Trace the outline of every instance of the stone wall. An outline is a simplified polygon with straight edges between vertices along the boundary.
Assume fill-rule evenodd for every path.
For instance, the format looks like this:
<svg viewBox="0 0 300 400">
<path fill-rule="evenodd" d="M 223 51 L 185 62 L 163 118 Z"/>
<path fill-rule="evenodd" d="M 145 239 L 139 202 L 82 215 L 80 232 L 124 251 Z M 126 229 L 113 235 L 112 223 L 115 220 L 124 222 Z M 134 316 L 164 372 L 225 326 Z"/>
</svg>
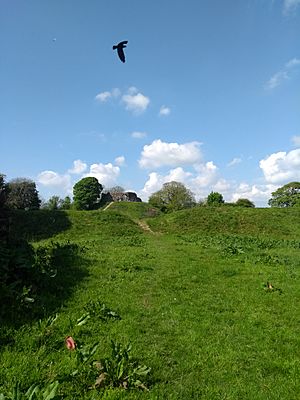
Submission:
<svg viewBox="0 0 300 400">
<path fill-rule="evenodd" d="M 103 202 L 141 202 L 141 200 L 137 195 L 135 192 L 121 192 L 111 193 L 107 192 L 109 193 L 104 193 L 101 198 Z"/>
</svg>

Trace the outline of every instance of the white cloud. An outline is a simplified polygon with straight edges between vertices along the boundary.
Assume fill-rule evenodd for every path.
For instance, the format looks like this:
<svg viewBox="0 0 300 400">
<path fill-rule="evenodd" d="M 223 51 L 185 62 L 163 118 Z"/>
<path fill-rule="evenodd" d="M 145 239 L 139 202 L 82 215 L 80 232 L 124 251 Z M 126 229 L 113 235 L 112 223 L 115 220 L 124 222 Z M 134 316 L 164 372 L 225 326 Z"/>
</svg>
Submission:
<svg viewBox="0 0 300 400">
<path fill-rule="evenodd" d="M 289 181 L 296 180 L 296 181 L 300 180 L 300 148 L 287 152 L 280 152 L 274 153 L 264 159 L 260 161 L 259 165 L 262 170 L 264 175 L 267 182 L 276 184 L 283 183 L 288 183 Z"/>
<path fill-rule="evenodd" d="M 185 184 L 188 178 L 192 177 L 192 174 L 185 171 L 180 167 L 168 171 L 170 172 L 166 175 L 161 175 L 156 172 L 152 172 L 149 174 L 149 178 L 146 182 L 142 190 L 140 195 L 144 201 L 148 201 L 147 200 L 151 194 L 161 189 L 164 183 L 173 181 L 180 182 Z"/>
<path fill-rule="evenodd" d="M 127 110 L 132 112 L 135 114 L 140 114 L 144 112 L 147 108 L 149 106 L 150 100 L 149 98 L 140 92 L 139 92 L 137 88 L 132 86 L 128 89 L 126 93 L 122 95 L 120 89 L 115 88 L 110 91 L 105 91 L 100 93 L 95 96 L 95 100 L 101 103 L 104 103 L 111 99 L 118 99 L 121 95 L 121 101 L 125 106 Z"/>
<path fill-rule="evenodd" d="M 283 9 L 283 13 L 286 15 L 290 15 L 290 14 L 295 12 L 297 8 L 300 4 L 300 0 L 284 0 Z"/>
<path fill-rule="evenodd" d="M 288 75 L 287 71 L 279 71 L 272 76 L 267 83 L 266 82 L 265 88 L 271 90 L 277 87 L 281 84 L 286 80 L 289 79 L 289 75 Z"/>
<path fill-rule="evenodd" d="M 300 66 L 300 60 L 296 58 L 293 58 L 286 63 L 283 68 L 272 76 L 265 85 L 265 89 L 271 90 L 277 87 L 283 83 L 285 81 L 290 79 L 291 77 L 291 70 L 296 68 Z"/>
<path fill-rule="evenodd" d="M 64 190 L 67 192 L 70 190 L 72 185 L 70 175 L 66 174 L 65 175 L 61 175 L 55 172 L 50 170 L 45 170 L 47 171 L 43 171 L 38 175 L 37 180 L 39 184 L 43 185 L 43 186 L 56 188 Z"/>
<path fill-rule="evenodd" d="M 120 90 L 117 88 L 115 88 L 110 91 L 105 91 L 100 93 L 95 96 L 95 100 L 99 101 L 100 102 L 105 102 L 111 98 L 116 98 L 120 96 L 121 94 Z"/>
<path fill-rule="evenodd" d="M 234 158 L 226 165 L 229 167 L 236 165 L 242 162 L 242 159 L 240 158 Z"/>
<path fill-rule="evenodd" d="M 101 102 L 105 102 L 110 98 L 112 97 L 111 92 L 107 91 L 103 92 L 102 92 L 96 95 L 95 98 L 96 100 Z"/>
<path fill-rule="evenodd" d="M 80 160 L 75 160 L 73 163 L 73 168 L 68 170 L 69 173 L 72 174 L 80 174 L 84 172 L 87 168 L 87 164 L 83 162 Z"/>
<path fill-rule="evenodd" d="M 169 107 L 162 105 L 164 106 L 161 106 L 159 113 L 160 116 L 165 116 L 169 115 L 171 111 Z"/>
<path fill-rule="evenodd" d="M 211 185 L 216 182 L 218 178 L 217 173 L 218 175 L 218 169 L 216 165 L 211 161 L 208 162 L 204 164 L 198 164 L 194 166 L 197 174 L 195 178 L 193 178 L 192 182 L 193 188 L 194 186 L 197 188 L 201 189 Z"/>
<path fill-rule="evenodd" d="M 138 91 L 135 87 L 131 87 L 130 89 L 129 87 L 127 94 L 123 95 L 122 98 L 123 103 L 125 103 L 125 106 L 127 110 L 131 111 L 136 114 L 140 114 L 146 110 L 150 102 L 150 99 L 146 96 L 139 92 Z"/>
<path fill-rule="evenodd" d="M 214 191 L 221 192 L 223 194 L 225 191 L 226 193 L 230 191 L 232 187 L 232 184 L 225 179 L 223 178 L 221 178 L 212 186 Z"/>
<path fill-rule="evenodd" d="M 118 166 L 123 166 L 125 163 L 125 158 L 124 156 L 120 156 L 115 159 L 115 164 Z"/>
<path fill-rule="evenodd" d="M 271 197 L 271 193 L 276 190 L 277 187 L 271 184 L 261 185 L 250 185 L 246 183 L 240 183 L 235 189 L 232 194 L 231 197 L 230 201 L 235 203 L 238 199 L 242 198 L 246 198 L 254 202 L 263 203 L 265 204 Z"/>
<path fill-rule="evenodd" d="M 285 67 L 289 69 L 295 67 L 296 67 L 300 65 L 300 59 L 294 58 L 292 59 L 286 63 Z M 300 0 L 299 0 L 299 4 L 300 4 Z"/>
<path fill-rule="evenodd" d="M 120 173 L 120 169 L 119 166 L 115 166 L 111 163 L 104 164 L 100 163 L 95 163 L 90 166 L 90 168 L 89 172 L 85 173 L 83 177 L 87 177 L 91 176 L 97 178 L 99 182 L 103 185 L 107 187 L 111 186 L 115 184 Z"/>
<path fill-rule="evenodd" d="M 198 163 L 201 159 L 201 153 L 199 148 L 200 144 L 199 142 L 192 142 L 183 144 L 162 142 L 160 139 L 154 141 L 149 145 L 145 145 L 143 149 L 139 162 L 140 168 L 158 168 L 162 166 L 170 166 L 174 167 L 182 165 L 193 164 Z"/>
<path fill-rule="evenodd" d="M 291 140 L 292 140 L 292 143 L 296 146 L 300 146 L 300 136 L 293 136 Z"/>
<path fill-rule="evenodd" d="M 138 139 L 141 139 L 146 137 L 148 135 L 146 134 L 148 133 L 144 132 L 135 131 L 131 133 L 131 137 Z"/>
</svg>

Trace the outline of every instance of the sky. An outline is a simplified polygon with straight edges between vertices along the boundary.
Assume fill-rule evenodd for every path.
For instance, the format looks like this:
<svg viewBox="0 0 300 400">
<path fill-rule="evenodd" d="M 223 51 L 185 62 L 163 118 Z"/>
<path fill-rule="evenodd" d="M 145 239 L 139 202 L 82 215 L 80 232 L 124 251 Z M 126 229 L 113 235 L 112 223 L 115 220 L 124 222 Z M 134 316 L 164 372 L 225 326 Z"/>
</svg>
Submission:
<svg viewBox="0 0 300 400">
<path fill-rule="evenodd" d="M 171 181 L 181 182 L 194 193 L 197 200 L 204 199 L 212 191 L 218 191 L 228 203 L 241 198 L 249 198 L 259 207 L 265 207 L 273 191 L 291 181 L 300 181 L 300 0 L 162 0 L 158 1 L 136 0 L 0 0 L 0 173 L 5 174 L 7 182 L 19 176 L 35 180 L 40 195 L 45 201 L 54 194 L 63 197 L 72 194 L 73 185 L 85 176 L 94 176 L 106 189 L 118 185 L 129 191 L 134 191 L 145 201 L 165 183 Z M 125 52 L 126 62 L 122 64 L 112 46 L 123 40 L 129 40 Z"/>
</svg>

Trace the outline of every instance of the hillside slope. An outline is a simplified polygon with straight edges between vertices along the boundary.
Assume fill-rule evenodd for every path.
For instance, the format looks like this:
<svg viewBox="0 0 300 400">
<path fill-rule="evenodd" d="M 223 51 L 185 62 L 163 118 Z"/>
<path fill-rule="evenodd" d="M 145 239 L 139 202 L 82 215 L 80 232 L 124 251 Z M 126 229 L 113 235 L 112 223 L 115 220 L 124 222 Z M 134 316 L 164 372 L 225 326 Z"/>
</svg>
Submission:
<svg viewBox="0 0 300 400">
<path fill-rule="evenodd" d="M 276 237 L 284 238 L 288 236 L 295 239 L 300 237 L 300 209 L 289 209 L 267 208 L 253 209 L 229 207 L 196 207 L 196 208 L 185 210 L 163 215 L 147 220 L 152 230 L 161 232 L 176 233 L 182 232 L 187 233 L 223 233 L 238 234 L 261 235 L 270 235 Z"/>
</svg>

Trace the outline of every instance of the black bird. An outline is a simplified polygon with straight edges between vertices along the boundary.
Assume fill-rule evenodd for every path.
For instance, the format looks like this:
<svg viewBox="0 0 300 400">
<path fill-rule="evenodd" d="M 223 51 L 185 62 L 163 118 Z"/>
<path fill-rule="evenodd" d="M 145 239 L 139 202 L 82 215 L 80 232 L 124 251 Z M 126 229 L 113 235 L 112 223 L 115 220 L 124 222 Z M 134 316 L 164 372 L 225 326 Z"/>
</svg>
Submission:
<svg viewBox="0 0 300 400">
<path fill-rule="evenodd" d="M 126 48 L 126 43 L 127 45 L 128 41 L 123 41 L 119 43 L 117 44 L 119 45 L 114 45 L 113 48 L 113 50 L 117 49 L 118 55 L 120 59 L 124 64 L 125 62 L 125 55 L 123 49 Z"/>
</svg>

